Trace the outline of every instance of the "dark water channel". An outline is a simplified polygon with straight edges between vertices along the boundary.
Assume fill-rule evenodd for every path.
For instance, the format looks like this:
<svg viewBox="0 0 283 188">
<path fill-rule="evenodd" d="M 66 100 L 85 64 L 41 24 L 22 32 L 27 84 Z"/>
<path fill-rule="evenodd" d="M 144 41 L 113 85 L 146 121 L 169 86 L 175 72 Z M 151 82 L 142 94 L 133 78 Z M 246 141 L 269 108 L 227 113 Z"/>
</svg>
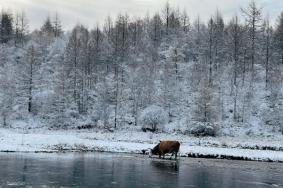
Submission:
<svg viewBox="0 0 283 188">
<path fill-rule="evenodd" d="M 76 153 L 58 154 L 36 154 L 2 153 L 0 156 L 0 187 L 95 187 L 99 188 L 108 187 L 135 188 L 144 187 L 148 188 L 155 187 L 171 187 L 175 188 L 180 187 L 213 188 L 260 188 L 283 187 L 283 163 L 270 163 L 239 161 L 213 160 L 184 158 L 177 162 L 168 160 L 150 159 L 145 156 L 121 154 L 89 153 L 83 154 Z"/>
</svg>

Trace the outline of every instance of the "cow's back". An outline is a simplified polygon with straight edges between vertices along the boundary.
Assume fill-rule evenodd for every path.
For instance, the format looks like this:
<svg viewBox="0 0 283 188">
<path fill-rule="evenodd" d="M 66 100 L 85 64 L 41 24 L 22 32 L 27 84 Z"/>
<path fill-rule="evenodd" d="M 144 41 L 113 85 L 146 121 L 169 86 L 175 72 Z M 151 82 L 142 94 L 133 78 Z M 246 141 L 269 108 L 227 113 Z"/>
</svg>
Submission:
<svg viewBox="0 0 283 188">
<path fill-rule="evenodd" d="M 178 152 L 180 147 L 180 143 L 177 141 L 161 141 L 159 145 L 159 150 L 163 152 L 161 153 L 169 153 L 176 152 L 176 153 Z"/>
</svg>

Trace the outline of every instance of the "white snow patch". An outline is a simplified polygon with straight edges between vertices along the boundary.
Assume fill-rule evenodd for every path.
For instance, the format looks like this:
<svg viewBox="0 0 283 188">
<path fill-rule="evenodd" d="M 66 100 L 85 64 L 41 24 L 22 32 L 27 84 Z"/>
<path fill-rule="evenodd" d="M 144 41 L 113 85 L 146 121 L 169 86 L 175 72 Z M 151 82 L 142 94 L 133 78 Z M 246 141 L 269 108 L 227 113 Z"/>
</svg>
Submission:
<svg viewBox="0 0 283 188">
<path fill-rule="evenodd" d="M 281 151 L 242 149 L 240 147 L 250 146 L 251 148 L 255 144 L 260 147 L 268 143 L 270 147 L 279 147 L 283 144 L 281 139 L 273 138 L 273 142 L 267 138 L 263 139 L 259 138 L 257 140 L 245 138 L 246 142 L 242 142 L 243 138 L 230 138 L 226 137 L 214 138 L 210 137 L 204 138 L 197 138 L 184 135 L 170 134 L 158 134 L 138 132 L 120 131 L 113 132 L 97 131 L 64 131 L 34 130 L 19 131 L 4 129 L 0 129 L 0 151 L 33 152 L 49 152 L 65 150 L 76 151 L 102 151 L 111 152 L 134 153 L 142 153 L 142 151 L 153 147 L 161 140 L 177 140 L 181 142 L 180 156 L 186 156 L 194 154 L 195 156 L 208 155 L 218 157 L 224 156 L 241 157 L 249 160 L 270 161 L 274 161 L 283 162 L 283 152 Z"/>
</svg>

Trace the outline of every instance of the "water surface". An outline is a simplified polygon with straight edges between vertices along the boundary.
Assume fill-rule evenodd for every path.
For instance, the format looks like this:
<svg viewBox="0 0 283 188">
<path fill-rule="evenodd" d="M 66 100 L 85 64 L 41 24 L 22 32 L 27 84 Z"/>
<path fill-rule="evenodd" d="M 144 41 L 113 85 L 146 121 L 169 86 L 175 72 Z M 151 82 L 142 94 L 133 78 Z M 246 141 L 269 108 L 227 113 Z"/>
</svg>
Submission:
<svg viewBox="0 0 283 188">
<path fill-rule="evenodd" d="M 144 187 L 186 187 L 209 188 L 262 188 L 283 187 L 283 164 L 277 163 L 271 163 L 218 160 L 196 159 L 185 158 L 181 159 L 177 162 L 168 160 L 150 159 L 145 156 L 121 154 L 89 153 L 81 154 L 77 153 L 59 154 L 34 154 L 2 153 L 0 156 L 0 187 L 97 187 L 101 188 L 106 187 L 119 187 L 123 188 Z"/>
</svg>

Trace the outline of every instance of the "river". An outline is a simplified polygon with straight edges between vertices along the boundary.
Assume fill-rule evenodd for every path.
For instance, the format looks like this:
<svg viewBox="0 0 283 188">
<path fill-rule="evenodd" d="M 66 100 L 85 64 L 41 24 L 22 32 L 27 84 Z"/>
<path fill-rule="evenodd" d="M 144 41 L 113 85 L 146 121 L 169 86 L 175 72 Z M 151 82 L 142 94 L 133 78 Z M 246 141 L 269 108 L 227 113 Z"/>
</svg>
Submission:
<svg viewBox="0 0 283 188">
<path fill-rule="evenodd" d="M 155 158 L 148 158 L 147 156 L 124 154 L 92 153 L 64 153 L 60 154 L 10 153 L 0 153 L 0 187 L 95 187 L 99 188 L 108 187 L 135 188 L 143 187 L 150 188 L 166 187 L 215 188 L 260 188 L 283 187 L 283 163 L 272 163 L 241 161 L 235 161 L 208 159 L 202 159 L 182 158 L 177 161 L 171 160 L 162 160 Z"/>
</svg>

